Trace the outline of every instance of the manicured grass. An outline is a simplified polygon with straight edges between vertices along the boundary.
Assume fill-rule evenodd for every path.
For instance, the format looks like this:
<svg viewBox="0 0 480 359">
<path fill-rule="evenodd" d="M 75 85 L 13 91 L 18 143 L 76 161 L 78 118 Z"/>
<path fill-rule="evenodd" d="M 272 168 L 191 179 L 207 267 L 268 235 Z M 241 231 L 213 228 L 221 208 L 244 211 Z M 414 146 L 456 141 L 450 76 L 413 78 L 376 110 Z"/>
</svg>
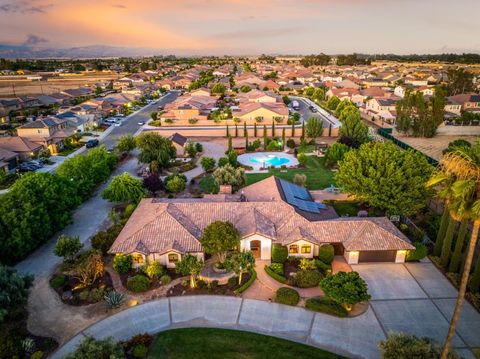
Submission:
<svg viewBox="0 0 480 359">
<path fill-rule="evenodd" d="M 300 169 L 289 169 L 284 172 L 280 169 L 272 169 L 264 173 L 255 173 L 246 175 L 247 181 L 247 186 L 274 175 L 280 178 L 293 182 L 294 175 L 298 173 L 307 175 L 306 187 L 311 190 L 323 189 L 330 186 L 330 184 L 334 183 L 333 176 L 333 172 L 325 166 L 325 157 L 308 156 L 306 168 Z"/>
<path fill-rule="evenodd" d="M 200 179 L 199 186 L 200 190 L 205 193 L 218 193 L 219 188 L 217 184 L 215 183 L 214 179 L 211 175 L 207 175 L 204 177 Z"/>
<path fill-rule="evenodd" d="M 314 151 L 316 146 L 312 145 L 306 145 L 304 146 L 298 146 L 297 148 L 297 152 L 300 153 L 310 153 Z"/>
<path fill-rule="evenodd" d="M 357 216 L 358 213 L 360 209 L 360 202 L 354 201 L 332 201 L 332 205 L 335 210 L 339 216 L 346 216 L 344 215 L 353 216 Z"/>
<path fill-rule="evenodd" d="M 165 331 L 158 334 L 151 347 L 148 357 L 149 359 L 166 358 L 185 359 L 222 358 L 272 358 L 279 359 L 286 358 L 343 358 L 340 356 L 312 347 L 282 339 L 248 332 L 220 329 L 206 328 L 188 328 Z"/>
</svg>

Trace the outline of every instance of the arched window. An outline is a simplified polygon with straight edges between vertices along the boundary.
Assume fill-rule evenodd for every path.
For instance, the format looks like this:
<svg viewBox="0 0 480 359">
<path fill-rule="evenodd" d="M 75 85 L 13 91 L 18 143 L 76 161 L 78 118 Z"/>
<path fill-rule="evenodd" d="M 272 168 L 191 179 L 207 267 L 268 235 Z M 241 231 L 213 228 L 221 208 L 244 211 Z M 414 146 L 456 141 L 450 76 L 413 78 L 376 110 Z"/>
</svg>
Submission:
<svg viewBox="0 0 480 359">
<path fill-rule="evenodd" d="M 136 264 L 143 264 L 144 262 L 144 258 L 142 254 L 134 253 L 136 254 L 132 254 L 133 263 Z"/>
</svg>

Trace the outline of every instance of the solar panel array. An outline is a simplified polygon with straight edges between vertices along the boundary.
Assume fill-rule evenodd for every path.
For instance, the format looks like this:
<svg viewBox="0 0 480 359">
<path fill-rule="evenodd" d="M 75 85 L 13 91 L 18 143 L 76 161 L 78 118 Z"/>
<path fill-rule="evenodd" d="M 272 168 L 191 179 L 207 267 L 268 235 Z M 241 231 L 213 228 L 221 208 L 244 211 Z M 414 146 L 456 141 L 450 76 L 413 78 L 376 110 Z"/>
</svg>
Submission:
<svg viewBox="0 0 480 359">
<path fill-rule="evenodd" d="M 280 183 L 287 202 L 292 205 L 302 210 L 313 213 L 320 213 L 320 209 L 326 209 L 326 205 L 318 203 L 312 201 L 309 192 L 304 188 L 293 184 L 287 181 L 280 179 Z"/>
</svg>

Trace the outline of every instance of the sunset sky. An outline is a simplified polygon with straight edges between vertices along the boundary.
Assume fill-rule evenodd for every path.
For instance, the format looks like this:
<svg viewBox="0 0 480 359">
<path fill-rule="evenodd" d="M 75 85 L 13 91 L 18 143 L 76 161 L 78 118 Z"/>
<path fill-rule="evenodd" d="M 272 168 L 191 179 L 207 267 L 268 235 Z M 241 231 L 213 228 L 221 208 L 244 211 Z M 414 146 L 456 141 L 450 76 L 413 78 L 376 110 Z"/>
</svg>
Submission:
<svg viewBox="0 0 480 359">
<path fill-rule="evenodd" d="M 480 0 L 253 0 L 47 0 L 0 0 L 0 44 L 26 44 L 39 47 L 68 47 L 98 45 L 156 49 L 160 53 L 234 55 L 270 53 L 299 54 L 324 52 L 331 54 L 356 52 L 371 53 L 399 53 L 480 52 Z"/>
</svg>

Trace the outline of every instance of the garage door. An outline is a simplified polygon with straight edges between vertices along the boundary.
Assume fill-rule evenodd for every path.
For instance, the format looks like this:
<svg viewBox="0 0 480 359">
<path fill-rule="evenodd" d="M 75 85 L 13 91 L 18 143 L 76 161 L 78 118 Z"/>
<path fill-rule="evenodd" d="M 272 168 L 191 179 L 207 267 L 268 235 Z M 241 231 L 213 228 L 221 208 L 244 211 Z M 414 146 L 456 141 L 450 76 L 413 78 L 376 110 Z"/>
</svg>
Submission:
<svg viewBox="0 0 480 359">
<path fill-rule="evenodd" d="M 361 251 L 359 254 L 359 263 L 362 262 L 394 262 L 396 257 L 396 251 Z"/>
</svg>

